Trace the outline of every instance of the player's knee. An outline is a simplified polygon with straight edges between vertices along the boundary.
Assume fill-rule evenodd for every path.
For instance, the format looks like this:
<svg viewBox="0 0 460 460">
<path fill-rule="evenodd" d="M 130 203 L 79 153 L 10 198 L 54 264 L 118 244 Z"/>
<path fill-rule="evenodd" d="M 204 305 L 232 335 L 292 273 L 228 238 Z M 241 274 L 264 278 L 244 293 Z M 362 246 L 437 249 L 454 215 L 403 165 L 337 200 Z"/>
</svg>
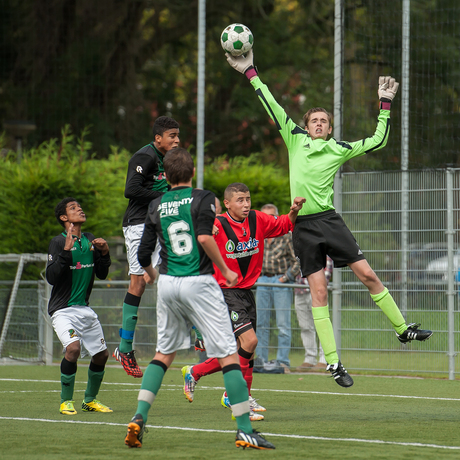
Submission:
<svg viewBox="0 0 460 460">
<path fill-rule="evenodd" d="M 108 350 L 106 349 L 102 351 L 93 356 L 92 359 L 93 362 L 98 365 L 105 365 L 108 359 L 109 355 Z"/>
<path fill-rule="evenodd" d="M 80 341 L 75 341 L 67 345 L 67 346 L 65 350 L 65 357 L 67 361 L 71 362 L 75 362 L 77 361 L 81 351 L 80 345 Z"/>
</svg>

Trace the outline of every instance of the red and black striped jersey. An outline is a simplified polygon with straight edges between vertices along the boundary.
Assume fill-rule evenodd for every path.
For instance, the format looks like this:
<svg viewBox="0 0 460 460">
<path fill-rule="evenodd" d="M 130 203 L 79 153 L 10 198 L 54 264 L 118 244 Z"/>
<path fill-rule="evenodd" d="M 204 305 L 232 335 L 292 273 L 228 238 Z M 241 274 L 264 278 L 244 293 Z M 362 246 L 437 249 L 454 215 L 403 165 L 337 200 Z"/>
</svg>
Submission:
<svg viewBox="0 0 460 460">
<path fill-rule="evenodd" d="M 272 216 L 256 210 L 252 210 L 244 221 L 240 222 L 233 219 L 228 212 L 217 217 L 215 223 L 219 232 L 214 236 L 224 261 L 230 269 L 238 274 L 238 284 L 232 288 L 249 289 L 254 285 L 261 274 L 264 250 L 264 242 L 265 238 L 277 237 L 285 234 L 293 230 L 294 226 L 287 215 L 277 216 Z M 215 272 L 214 276 L 222 289 L 226 289 L 225 279 L 219 269 L 214 265 Z"/>
</svg>

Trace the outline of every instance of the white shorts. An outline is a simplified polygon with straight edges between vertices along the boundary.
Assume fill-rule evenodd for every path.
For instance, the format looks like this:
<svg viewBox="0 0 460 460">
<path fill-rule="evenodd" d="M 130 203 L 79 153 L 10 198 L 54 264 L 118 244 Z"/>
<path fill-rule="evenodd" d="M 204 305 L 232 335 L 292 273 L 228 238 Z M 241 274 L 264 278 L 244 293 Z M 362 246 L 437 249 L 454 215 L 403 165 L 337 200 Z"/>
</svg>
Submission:
<svg viewBox="0 0 460 460">
<path fill-rule="evenodd" d="M 65 349 L 71 342 L 80 341 L 81 353 L 81 357 L 89 355 L 91 357 L 107 348 L 102 328 L 97 315 L 89 306 L 72 306 L 56 311 L 52 316 L 52 324 L 55 331 L 64 348 Z"/>
<path fill-rule="evenodd" d="M 190 332 L 191 326 L 195 325 L 202 334 L 208 357 L 223 358 L 237 352 L 236 340 L 233 333 L 227 305 L 224 300 L 221 289 L 212 275 L 204 275 L 185 277 L 175 277 L 167 275 L 160 275 L 158 281 L 157 314 L 157 327 L 158 331 L 157 350 L 164 354 L 170 354 L 180 349 L 187 349 L 191 347 Z"/>
<path fill-rule="evenodd" d="M 140 265 L 138 259 L 138 249 L 144 229 L 145 224 L 139 224 L 126 227 L 123 227 L 125 242 L 127 253 L 127 258 L 129 266 L 129 270 L 128 275 L 143 275 L 145 271 L 143 269 Z M 155 267 L 161 263 L 160 253 L 161 247 L 158 240 L 154 251 L 152 254 L 152 267 Z"/>
</svg>

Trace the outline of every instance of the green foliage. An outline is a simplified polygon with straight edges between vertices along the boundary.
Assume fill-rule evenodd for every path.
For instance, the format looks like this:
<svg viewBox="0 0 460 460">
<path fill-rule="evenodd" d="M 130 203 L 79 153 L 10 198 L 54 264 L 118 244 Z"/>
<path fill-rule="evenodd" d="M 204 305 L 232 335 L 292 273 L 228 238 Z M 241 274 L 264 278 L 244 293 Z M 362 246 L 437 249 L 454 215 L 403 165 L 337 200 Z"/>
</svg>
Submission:
<svg viewBox="0 0 460 460">
<path fill-rule="evenodd" d="M 253 154 L 247 157 L 240 156 L 228 159 L 225 157 L 220 157 L 206 165 L 204 175 L 204 188 L 213 191 L 221 201 L 223 198 L 225 189 L 230 183 L 237 182 L 245 183 L 250 188 L 253 209 L 258 209 L 267 203 L 273 203 L 278 207 L 280 214 L 288 213 L 291 204 L 288 173 L 285 169 L 281 168 L 274 163 L 265 163 L 260 154 Z"/>
<path fill-rule="evenodd" d="M 79 137 L 75 136 L 67 124 L 62 130 L 60 139 L 52 139 L 43 143 L 36 148 L 23 152 L 23 162 L 18 164 L 12 154 L 1 163 L 0 200 L 0 253 L 46 253 L 50 239 L 63 230 L 54 217 L 54 207 L 62 199 L 70 195 L 79 201 L 88 217 L 84 229 L 104 238 L 121 235 L 121 221 L 127 203 L 123 193 L 127 163 L 129 156 L 128 152 L 114 148 L 107 159 L 97 160 L 91 150 L 93 145 L 87 139 L 89 130 L 85 128 Z"/>
</svg>

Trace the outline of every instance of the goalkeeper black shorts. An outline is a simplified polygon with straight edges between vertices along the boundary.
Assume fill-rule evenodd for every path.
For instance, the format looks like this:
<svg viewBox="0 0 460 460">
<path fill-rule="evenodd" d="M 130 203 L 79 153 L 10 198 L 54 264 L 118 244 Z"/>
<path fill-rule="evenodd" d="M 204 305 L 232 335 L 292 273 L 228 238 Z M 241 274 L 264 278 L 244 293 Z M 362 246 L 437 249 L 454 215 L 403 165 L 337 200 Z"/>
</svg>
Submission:
<svg viewBox="0 0 460 460">
<path fill-rule="evenodd" d="M 326 254 L 333 260 L 335 268 L 341 268 L 365 258 L 356 240 L 346 225 L 341 216 L 333 210 L 323 212 L 306 216 L 298 216 L 293 233 L 293 243 L 295 255 L 299 258 L 302 275 L 304 277 L 325 268 L 326 266 Z"/>
</svg>

